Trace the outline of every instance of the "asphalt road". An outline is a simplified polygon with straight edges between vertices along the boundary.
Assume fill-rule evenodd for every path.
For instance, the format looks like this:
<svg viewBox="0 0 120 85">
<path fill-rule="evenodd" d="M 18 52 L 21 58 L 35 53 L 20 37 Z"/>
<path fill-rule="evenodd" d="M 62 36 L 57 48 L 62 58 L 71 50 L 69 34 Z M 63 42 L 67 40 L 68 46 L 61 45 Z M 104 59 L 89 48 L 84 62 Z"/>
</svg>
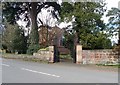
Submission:
<svg viewBox="0 0 120 85">
<path fill-rule="evenodd" d="M 6 59 L 2 59 L 2 83 L 118 83 L 118 72 L 101 71 L 92 69 L 89 69 L 85 67 L 82 67 L 78 65 L 77 66 L 75 65 L 69 64 L 71 65 L 65 64 L 67 65 L 61 64 L 52 64 L 33 62 L 18 60 Z"/>
</svg>

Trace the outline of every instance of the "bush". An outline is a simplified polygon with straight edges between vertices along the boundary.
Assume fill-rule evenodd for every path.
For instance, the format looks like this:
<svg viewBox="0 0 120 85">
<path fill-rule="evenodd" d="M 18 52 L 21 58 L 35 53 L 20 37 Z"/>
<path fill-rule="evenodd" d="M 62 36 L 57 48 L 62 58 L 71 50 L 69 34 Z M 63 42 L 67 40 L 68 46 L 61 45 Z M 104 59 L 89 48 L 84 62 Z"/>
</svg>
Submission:
<svg viewBox="0 0 120 85">
<path fill-rule="evenodd" d="M 59 58 L 68 59 L 72 59 L 71 55 L 69 54 L 63 54 L 59 56 L 61 57 Z"/>
<path fill-rule="evenodd" d="M 0 47 L 2 49 L 7 49 L 7 46 L 4 44 L 3 43 Z"/>
<path fill-rule="evenodd" d="M 43 51 L 49 51 L 49 47 L 45 47 L 47 48 L 41 48 L 38 50 Z"/>
<path fill-rule="evenodd" d="M 31 55 L 39 50 L 40 46 L 39 44 L 34 44 L 36 45 L 30 45 L 27 50 L 27 54 L 31 54 Z"/>
</svg>

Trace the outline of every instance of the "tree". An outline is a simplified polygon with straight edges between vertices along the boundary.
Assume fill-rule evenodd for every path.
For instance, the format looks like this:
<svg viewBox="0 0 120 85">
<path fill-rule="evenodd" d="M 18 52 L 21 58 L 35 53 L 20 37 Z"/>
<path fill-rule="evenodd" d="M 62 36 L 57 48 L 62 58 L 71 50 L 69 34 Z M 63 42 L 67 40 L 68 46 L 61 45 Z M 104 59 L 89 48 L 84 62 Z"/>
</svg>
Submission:
<svg viewBox="0 0 120 85">
<path fill-rule="evenodd" d="M 74 39 L 73 41 L 74 37 L 74 34 L 72 33 L 70 33 L 66 31 L 64 32 L 63 45 L 64 46 L 72 51 L 73 49 Z"/>
<path fill-rule="evenodd" d="M 118 42 L 120 45 L 120 10 L 117 8 L 111 8 L 111 10 L 109 10 L 107 15 L 105 16 L 109 16 L 109 19 L 108 28 L 110 34 L 111 32 L 112 36 L 114 32 L 118 34 L 119 38 Z"/>
<path fill-rule="evenodd" d="M 58 19 L 58 15 L 57 17 L 56 12 L 57 10 L 59 13 L 60 7 L 60 5 L 55 2 L 7 2 L 3 3 L 3 15 L 7 20 L 10 24 L 14 24 L 17 22 L 15 21 L 22 18 L 19 16 L 24 15 L 24 17 L 21 17 L 25 19 L 23 20 L 27 22 L 26 28 L 27 27 L 31 27 L 31 31 L 29 35 L 28 34 L 27 45 L 28 43 L 27 47 L 28 47 L 27 53 L 32 54 L 34 53 L 32 52 L 36 52 L 39 48 L 39 42 L 38 44 L 39 40 L 38 30 L 37 17 L 38 13 L 41 12 L 42 7 L 43 8 L 47 8 L 51 6 L 54 7 L 54 11 L 53 9 L 51 12 L 53 16 L 53 17 Z M 39 21 L 43 26 L 44 24 L 40 18 Z"/>
<path fill-rule="evenodd" d="M 98 34 L 105 29 L 105 25 L 101 19 L 102 16 L 105 10 L 103 7 L 104 7 L 105 3 L 101 2 L 100 3 L 90 2 L 78 2 L 72 3 L 64 2 L 63 4 L 62 2 L 61 9 L 61 14 L 60 14 L 62 22 L 63 21 L 68 21 L 66 22 L 73 20 L 73 25 L 72 32 L 76 38 L 74 41 L 74 45 L 75 47 L 76 43 L 82 44 L 83 46 L 83 48 L 89 48 L 89 44 L 91 44 L 92 46 L 92 42 L 89 42 L 89 39 L 94 38 L 92 39 L 93 41 L 95 36 L 96 38 Z M 91 47 L 90 45 L 90 48 L 94 48 L 96 47 Z"/>
<path fill-rule="evenodd" d="M 113 36 L 113 33 L 117 33 L 119 38 L 118 40 L 118 44 L 116 48 L 115 49 L 117 52 L 118 50 L 118 55 L 120 55 L 120 10 L 117 8 L 111 8 L 111 10 L 109 10 L 107 16 L 109 16 L 109 24 L 108 22 L 109 34 L 110 32 Z"/>
<path fill-rule="evenodd" d="M 5 23 L 5 28 L 6 28 L 4 32 L 3 33 L 3 41 L 2 42 L 3 46 L 6 46 L 7 47 L 7 51 L 11 52 L 15 52 L 16 51 L 20 53 L 25 53 L 26 51 L 26 47 L 27 49 L 26 45 L 27 47 L 26 38 L 22 29 L 21 29 L 16 25 L 12 25 L 6 22 Z"/>
<path fill-rule="evenodd" d="M 24 14 L 25 15 L 24 20 L 28 22 L 27 23 L 26 27 L 30 26 L 31 24 L 31 34 L 30 32 L 28 43 L 29 43 L 28 48 L 34 45 L 38 44 L 39 40 L 38 30 L 37 21 L 37 15 L 41 10 L 43 8 L 47 8 L 51 6 L 55 8 L 54 9 L 52 12 L 52 15 L 58 19 L 58 18 L 55 12 L 57 10 L 59 13 L 60 8 L 59 4 L 55 3 L 57 2 L 18 2 L 20 3 L 16 2 L 7 2 L 3 3 L 3 13 L 9 23 L 12 24 L 16 22 L 16 20 L 20 19 L 20 15 Z M 39 20 L 43 26 L 43 24 L 42 20 L 40 20 L 39 18 Z"/>
<path fill-rule="evenodd" d="M 83 49 L 107 49 L 111 48 L 111 44 L 112 46 L 110 39 L 109 40 L 108 35 L 102 32 L 100 32 L 94 35 L 94 34 L 85 33 L 80 35 L 81 37 L 81 42 L 83 46 Z M 86 41 L 86 42 L 85 43 L 85 41 Z"/>
<path fill-rule="evenodd" d="M 12 45 L 14 50 L 20 53 L 26 53 L 27 47 L 27 41 L 25 36 L 24 33 L 23 29 L 21 29 L 17 27 L 14 31 L 14 36 Z"/>
</svg>

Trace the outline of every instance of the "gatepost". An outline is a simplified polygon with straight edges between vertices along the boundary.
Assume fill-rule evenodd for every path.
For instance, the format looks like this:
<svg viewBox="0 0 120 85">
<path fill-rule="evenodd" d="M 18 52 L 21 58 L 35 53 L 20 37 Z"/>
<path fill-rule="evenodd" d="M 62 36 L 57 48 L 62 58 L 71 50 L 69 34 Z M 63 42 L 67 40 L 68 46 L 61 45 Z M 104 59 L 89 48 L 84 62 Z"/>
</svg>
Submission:
<svg viewBox="0 0 120 85">
<path fill-rule="evenodd" d="M 76 64 L 78 64 L 82 63 L 82 45 L 76 45 Z"/>
<path fill-rule="evenodd" d="M 54 63 L 54 46 L 49 46 L 49 63 Z"/>
</svg>

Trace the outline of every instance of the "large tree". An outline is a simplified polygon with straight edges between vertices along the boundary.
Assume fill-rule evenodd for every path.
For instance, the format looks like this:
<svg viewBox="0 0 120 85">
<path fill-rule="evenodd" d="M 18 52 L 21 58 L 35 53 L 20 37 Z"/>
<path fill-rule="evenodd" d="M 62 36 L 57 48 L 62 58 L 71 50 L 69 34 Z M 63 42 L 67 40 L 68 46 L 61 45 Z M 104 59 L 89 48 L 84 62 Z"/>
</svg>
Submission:
<svg viewBox="0 0 120 85">
<path fill-rule="evenodd" d="M 116 48 L 114 49 L 117 50 L 119 54 L 117 55 L 120 55 L 120 9 L 116 8 L 111 8 L 113 9 L 109 10 L 107 16 L 109 16 L 109 21 L 108 25 L 109 33 L 113 35 L 116 34 L 117 34 L 119 38 L 118 39 L 118 44 Z"/>
<path fill-rule="evenodd" d="M 38 38 L 38 32 L 37 19 L 37 15 L 41 10 L 43 8 L 47 8 L 51 6 L 55 8 L 54 9 L 52 12 L 53 16 L 57 18 L 58 18 L 55 12 L 57 9 L 59 13 L 60 8 L 59 4 L 58 4 L 55 2 L 4 2 L 3 5 L 3 13 L 9 23 L 10 22 L 12 24 L 16 22 L 16 20 L 20 19 L 20 15 L 23 14 L 25 14 L 24 20 L 28 22 L 27 25 L 28 26 L 32 25 L 31 26 L 30 40 L 29 40 L 31 45 L 36 44 L 38 44 L 39 39 Z M 43 24 L 42 20 L 39 19 L 39 20 L 41 23 L 42 24 Z"/>
<path fill-rule="evenodd" d="M 101 21 L 102 16 L 106 10 L 103 8 L 105 4 L 106 3 L 100 2 L 101 3 L 89 2 L 78 2 L 72 3 L 64 2 L 63 4 L 62 2 L 61 8 L 62 6 L 61 11 L 61 16 L 60 14 L 62 21 L 69 21 L 73 20 L 72 30 L 71 32 L 76 35 L 73 36 L 75 36 L 74 41 L 74 45 L 75 47 L 76 43 L 82 44 L 84 46 L 82 47 L 89 48 L 89 46 L 92 46 L 92 43 L 90 41 L 91 38 L 97 37 L 99 33 L 105 29 L 105 25 L 102 20 Z"/>
<path fill-rule="evenodd" d="M 111 8 L 111 10 L 109 10 L 107 15 L 105 15 L 109 17 L 109 18 L 108 22 L 109 20 L 108 27 L 109 33 L 113 35 L 116 33 L 118 34 L 119 38 L 118 42 L 120 45 L 120 10 L 117 8 Z"/>
</svg>

